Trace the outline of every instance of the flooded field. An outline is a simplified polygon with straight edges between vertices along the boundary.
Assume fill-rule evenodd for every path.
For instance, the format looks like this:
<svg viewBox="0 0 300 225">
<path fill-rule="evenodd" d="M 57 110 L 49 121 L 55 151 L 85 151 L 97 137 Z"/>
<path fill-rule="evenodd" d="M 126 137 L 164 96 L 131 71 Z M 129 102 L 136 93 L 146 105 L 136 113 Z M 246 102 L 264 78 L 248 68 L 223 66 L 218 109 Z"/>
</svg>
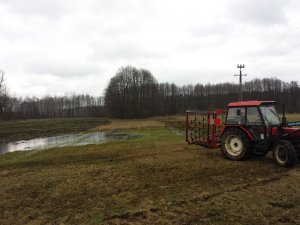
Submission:
<svg viewBox="0 0 300 225">
<path fill-rule="evenodd" d="M 57 136 L 31 139 L 26 141 L 21 141 L 6 143 L 0 143 L 0 154 L 17 151 L 36 150 L 40 150 L 52 148 L 56 147 L 75 146 L 81 146 L 91 144 L 98 144 L 114 140 L 119 140 L 134 139 L 139 137 L 139 135 L 129 134 L 124 133 L 106 132 L 94 132 L 96 133 L 81 134 L 83 133 L 75 134 L 61 135 Z"/>
</svg>

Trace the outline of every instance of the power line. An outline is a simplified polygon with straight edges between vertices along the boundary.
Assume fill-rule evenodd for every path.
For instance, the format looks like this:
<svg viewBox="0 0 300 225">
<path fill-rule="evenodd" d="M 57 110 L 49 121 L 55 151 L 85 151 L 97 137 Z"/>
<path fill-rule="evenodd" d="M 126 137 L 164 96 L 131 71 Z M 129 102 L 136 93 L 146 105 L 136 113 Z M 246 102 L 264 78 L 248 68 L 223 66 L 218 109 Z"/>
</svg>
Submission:
<svg viewBox="0 0 300 225">
<path fill-rule="evenodd" d="M 286 51 L 276 57 L 280 57 L 283 56 L 287 54 L 293 50 L 299 47 L 300 45 L 300 43 L 298 43 L 298 44 L 290 48 Z M 264 67 L 274 62 L 276 62 L 280 59 L 277 58 L 275 59 L 271 60 L 267 62 L 260 66 L 263 67 Z"/>
<path fill-rule="evenodd" d="M 285 55 L 291 51 L 299 47 L 300 45 L 300 43 L 299 43 L 293 47 L 289 49 L 285 52 L 283 54 L 279 55 L 279 57 Z"/>
<path fill-rule="evenodd" d="M 258 54 L 253 60 L 255 62 L 259 61 L 259 57 L 260 58 L 266 55 L 270 52 L 283 41 L 286 39 L 294 32 L 300 27 L 300 25 L 298 22 L 297 24 L 291 27 L 283 34 L 276 40 L 271 43 L 271 45 L 270 45 Z"/>
</svg>

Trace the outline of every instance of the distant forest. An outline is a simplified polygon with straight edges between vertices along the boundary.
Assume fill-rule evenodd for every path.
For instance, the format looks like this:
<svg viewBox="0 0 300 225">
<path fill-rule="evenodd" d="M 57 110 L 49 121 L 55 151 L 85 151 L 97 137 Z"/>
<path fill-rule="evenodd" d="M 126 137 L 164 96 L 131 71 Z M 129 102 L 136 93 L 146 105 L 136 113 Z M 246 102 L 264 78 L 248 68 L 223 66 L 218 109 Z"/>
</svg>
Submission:
<svg viewBox="0 0 300 225">
<path fill-rule="evenodd" d="M 120 118 L 144 118 L 154 116 L 181 114 L 187 109 L 212 110 L 218 108 L 225 108 L 228 103 L 234 101 L 238 101 L 239 85 L 231 83 L 207 84 L 194 84 L 178 86 L 173 83 L 159 83 L 149 71 L 145 69 L 138 69 L 131 66 L 127 66 L 119 69 L 114 77 L 112 77 L 103 97 L 95 97 L 88 95 L 58 96 L 46 96 L 41 98 L 33 97 L 19 98 L 10 96 L 7 90 L 4 80 L 4 75 L 0 76 L 0 119 L 7 119 L 51 118 L 72 117 L 95 117 L 104 116 Z M 287 111 L 291 113 L 300 112 L 300 102 L 299 98 L 300 92 L 299 84 L 295 81 L 287 82 L 274 78 L 265 78 L 261 79 L 255 79 L 244 83 L 243 86 L 244 91 L 243 96 L 244 100 L 276 100 L 280 112 L 283 102 Z"/>
</svg>

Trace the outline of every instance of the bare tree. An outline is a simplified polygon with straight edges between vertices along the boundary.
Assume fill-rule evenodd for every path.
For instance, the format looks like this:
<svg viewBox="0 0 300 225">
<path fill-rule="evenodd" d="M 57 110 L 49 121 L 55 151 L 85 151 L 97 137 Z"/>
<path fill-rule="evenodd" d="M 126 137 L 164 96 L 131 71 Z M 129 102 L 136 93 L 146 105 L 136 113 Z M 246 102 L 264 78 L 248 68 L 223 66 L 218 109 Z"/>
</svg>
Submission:
<svg viewBox="0 0 300 225">
<path fill-rule="evenodd" d="M 9 98 L 7 93 L 7 89 L 5 84 L 4 75 L 5 74 L 4 71 L 0 71 L 0 118 L 2 119 L 4 118 L 4 114 L 6 106 L 8 103 Z"/>
<path fill-rule="evenodd" d="M 110 82 L 106 90 L 105 97 L 105 103 L 108 114 L 115 117 L 124 118 L 140 118 L 152 116 L 157 114 L 158 104 L 157 105 L 158 87 L 158 83 L 149 71 L 145 69 L 138 69 L 134 67 L 130 66 L 126 66 L 119 69 L 119 70 L 113 78 L 111 78 Z"/>
</svg>

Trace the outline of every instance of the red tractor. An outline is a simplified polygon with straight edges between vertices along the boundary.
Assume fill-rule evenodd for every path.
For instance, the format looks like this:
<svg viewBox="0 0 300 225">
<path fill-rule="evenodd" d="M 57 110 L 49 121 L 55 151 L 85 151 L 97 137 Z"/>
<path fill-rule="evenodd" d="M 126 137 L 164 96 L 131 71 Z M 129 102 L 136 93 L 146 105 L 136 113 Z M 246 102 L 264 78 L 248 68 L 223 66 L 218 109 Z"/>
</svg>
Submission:
<svg viewBox="0 0 300 225">
<path fill-rule="evenodd" d="M 286 167 L 292 167 L 300 157 L 300 129 L 291 127 L 290 125 L 300 125 L 300 122 L 287 123 L 284 114 L 281 122 L 276 110 L 274 101 L 242 101 L 228 104 L 227 110 L 217 110 L 204 113 L 199 111 L 187 110 L 186 129 L 186 141 L 189 143 L 199 144 L 206 147 L 220 147 L 225 157 L 231 160 L 244 160 L 253 155 L 263 156 L 271 150 L 275 161 L 278 165 Z M 195 117 L 191 116 L 192 113 Z"/>
</svg>

